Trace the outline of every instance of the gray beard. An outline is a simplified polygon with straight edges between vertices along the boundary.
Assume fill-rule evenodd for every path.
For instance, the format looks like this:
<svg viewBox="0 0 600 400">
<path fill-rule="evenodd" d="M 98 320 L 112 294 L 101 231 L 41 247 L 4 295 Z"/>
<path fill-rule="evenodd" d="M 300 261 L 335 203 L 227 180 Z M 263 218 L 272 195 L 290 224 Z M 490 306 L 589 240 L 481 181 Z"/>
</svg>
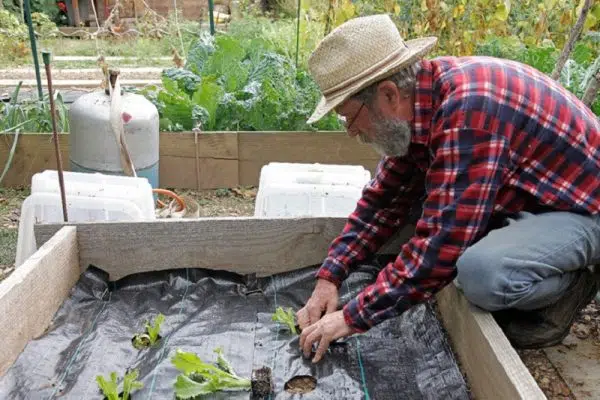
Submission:
<svg viewBox="0 0 600 400">
<path fill-rule="evenodd" d="M 400 157 L 404 156 L 408 153 L 411 137 L 411 131 L 410 124 L 406 121 L 377 118 L 377 120 L 371 122 L 374 126 L 374 131 L 373 138 L 370 139 L 359 134 L 359 140 L 363 143 L 369 143 L 381 156 Z"/>
</svg>

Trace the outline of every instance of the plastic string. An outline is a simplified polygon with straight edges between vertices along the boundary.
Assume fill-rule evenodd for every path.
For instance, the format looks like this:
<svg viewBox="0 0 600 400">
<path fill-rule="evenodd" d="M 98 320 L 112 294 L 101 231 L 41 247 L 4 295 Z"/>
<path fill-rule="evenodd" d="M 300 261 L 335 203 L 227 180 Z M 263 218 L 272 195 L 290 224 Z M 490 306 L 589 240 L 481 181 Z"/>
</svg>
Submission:
<svg viewBox="0 0 600 400">
<path fill-rule="evenodd" d="M 90 333 L 94 327 L 99 316 L 103 312 L 110 301 L 112 296 L 112 292 L 109 292 L 109 297 L 107 301 L 103 305 L 96 315 L 92 323 L 77 346 L 76 350 L 70 358 L 64 371 L 61 377 L 58 381 L 54 388 L 54 390 L 50 397 L 51 399 L 56 395 L 56 391 L 59 389 L 67 375 L 69 374 L 72 363 L 79 354 L 80 350 L 82 346 L 86 341 Z M 106 293 L 107 288 L 104 293 Z"/>
<path fill-rule="evenodd" d="M 271 276 L 271 278 L 270 278 L 274 288 L 274 304 L 275 310 L 276 310 L 278 306 L 277 301 L 277 290 L 276 277 Z M 276 358 L 276 352 L 274 352 L 273 357 L 271 368 L 273 372 L 275 370 Z M 279 327 L 280 323 L 278 321 L 277 323 L 277 327 L 276 331 L 275 342 L 277 343 L 279 336 Z M 272 400 L 272 395 L 273 394 L 269 393 L 268 400 Z"/>
<path fill-rule="evenodd" d="M 370 400 L 368 389 L 366 382 L 366 373 L 362 359 L 360 351 L 360 340 L 356 335 L 354 338 L 356 342 L 356 349 L 360 373 L 362 382 L 364 395 L 366 400 Z M 346 280 L 345 284 L 348 295 L 350 292 L 350 288 L 348 283 Z"/>
</svg>

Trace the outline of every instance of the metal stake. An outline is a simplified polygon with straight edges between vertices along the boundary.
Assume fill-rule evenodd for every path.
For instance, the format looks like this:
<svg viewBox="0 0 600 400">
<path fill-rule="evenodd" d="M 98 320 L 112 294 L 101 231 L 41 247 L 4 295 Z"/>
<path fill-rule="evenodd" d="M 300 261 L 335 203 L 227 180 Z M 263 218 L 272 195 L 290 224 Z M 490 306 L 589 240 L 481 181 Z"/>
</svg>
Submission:
<svg viewBox="0 0 600 400">
<path fill-rule="evenodd" d="M 60 188 L 64 222 L 68 221 L 65 190 L 64 183 L 61 157 L 59 149 L 59 140 L 57 130 L 55 106 L 54 104 L 50 63 L 51 55 L 49 51 L 43 51 L 42 54 L 43 60 L 45 67 L 48 84 L 49 98 L 51 110 L 51 116 L 56 157 L 59 182 Z"/>
<path fill-rule="evenodd" d="M 30 1 L 28 0 L 24 0 L 24 14 L 26 22 L 28 26 L 30 43 L 33 57 L 36 77 L 39 100 L 43 102 L 43 93 L 42 89 L 40 71 L 37 51 L 35 35 L 32 22 L 31 14 Z"/>
<path fill-rule="evenodd" d="M 211 35 L 215 36 L 215 32 L 214 13 L 214 0 L 208 0 L 209 10 L 209 17 L 210 31 Z"/>
</svg>

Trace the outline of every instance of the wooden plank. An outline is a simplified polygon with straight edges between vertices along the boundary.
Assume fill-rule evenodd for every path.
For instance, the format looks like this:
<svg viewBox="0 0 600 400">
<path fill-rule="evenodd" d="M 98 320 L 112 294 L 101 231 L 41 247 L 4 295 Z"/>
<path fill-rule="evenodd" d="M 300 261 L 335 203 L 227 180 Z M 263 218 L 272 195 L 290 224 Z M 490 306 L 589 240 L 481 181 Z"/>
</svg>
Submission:
<svg viewBox="0 0 600 400">
<path fill-rule="evenodd" d="M 346 218 L 278 218 L 229 217 L 225 218 L 203 218 L 192 220 L 161 220 L 131 223 L 109 222 L 71 224 L 77 227 L 79 247 L 82 269 L 91 264 L 108 272 L 112 281 L 134 273 L 177 268 L 196 267 L 230 271 L 242 274 L 255 273 L 262 276 L 293 270 L 304 266 L 320 264 L 323 260 L 330 242 L 343 228 Z M 42 224 L 35 227 L 36 243 L 44 243 L 64 224 Z M 397 252 L 399 247 L 394 240 L 380 251 L 388 249 Z M 405 237 L 408 230 L 401 233 Z M 111 248 L 111 254 L 106 253 Z"/>
<path fill-rule="evenodd" d="M 239 132 L 239 169 L 240 185 L 258 185 L 261 167 L 271 162 L 294 162 L 332 164 L 344 164 L 361 165 L 368 169 L 373 174 L 380 158 L 370 145 L 362 145 L 342 132 Z"/>
<path fill-rule="evenodd" d="M 196 171 L 196 162 L 195 158 L 171 156 L 161 156 L 159 164 L 159 183 L 161 187 L 179 189 L 206 189 L 229 188 L 239 186 L 238 167 L 238 160 L 226 159 L 199 158 L 199 185 L 197 184 Z"/>
<path fill-rule="evenodd" d="M 547 399 L 491 314 L 471 304 L 452 283 L 439 292 L 437 296 L 439 307 L 445 327 L 449 334 L 454 348 L 465 372 L 474 395 L 476 399 L 524 399 L 528 400 Z"/>
<path fill-rule="evenodd" d="M 21 134 L 19 137 L 16 150 L 9 170 L 2 183 L 4 187 L 12 187 L 27 186 L 31 184 L 31 178 L 35 173 L 40 172 L 46 169 L 57 169 L 56 163 L 54 146 L 51 134 Z M 11 149 L 15 135 L 11 134 L 0 134 L 0 165 L 5 165 Z M 60 150 L 64 168 L 68 169 L 68 134 L 60 134 L 59 138 Z"/>
<path fill-rule="evenodd" d="M 41 335 L 49 325 L 55 313 L 68 295 L 71 288 L 77 281 L 80 274 L 76 232 L 76 227 L 64 227 L 55 234 L 5 280 L 0 283 L 0 314 L 4 320 L 0 327 L 0 336 L 3 342 L 0 348 L 0 376 L 2 376 L 19 355 L 29 341 Z"/>
<path fill-rule="evenodd" d="M 207 132 L 198 134 L 198 152 L 199 156 L 204 158 L 227 159 L 238 160 L 238 134 L 235 132 Z M 196 157 L 196 145 L 194 133 L 189 132 L 161 132 L 160 137 L 160 156 Z"/>
<path fill-rule="evenodd" d="M 285 132 L 271 133 L 249 132 L 210 132 L 198 134 L 198 147 L 201 171 L 201 188 L 208 189 L 231 187 L 239 185 L 257 185 L 262 166 L 272 161 L 287 162 L 353 164 L 366 166 L 373 174 L 380 157 L 369 147 L 362 145 L 338 132 Z M 181 189 L 193 189 L 197 187 L 195 167 L 195 149 L 194 134 L 190 132 L 160 132 L 160 186 Z M 21 134 L 13 163 L 3 182 L 4 186 L 10 187 L 30 185 L 32 175 L 47 169 L 56 169 L 53 144 L 50 133 L 41 134 Z M 0 165 L 5 165 L 14 138 L 14 134 L 1 134 L 0 139 Z M 59 138 L 64 169 L 69 170 L 68 145 L 68 134 L 61 134 Z"/>
</svg>

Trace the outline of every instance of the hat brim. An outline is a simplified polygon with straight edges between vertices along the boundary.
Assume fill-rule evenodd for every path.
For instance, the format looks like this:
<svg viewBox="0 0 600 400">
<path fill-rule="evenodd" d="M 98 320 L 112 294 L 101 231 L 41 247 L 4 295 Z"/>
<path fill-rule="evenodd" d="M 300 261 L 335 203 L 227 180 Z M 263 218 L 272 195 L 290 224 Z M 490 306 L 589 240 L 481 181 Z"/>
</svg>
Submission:
<svg viewBox="0 0 600 400">
<path fill-rule="evenodd" d="M 437 37 L 428 37 L 409 40 L 405 42 L 409 50 L 404 57 L 395 60 L 383 68 L 376 74 L 374 74 L 347 87 L 333 96 L 322 96 L 313 113 L 307 121 L 308 124 L 312 124 L 318 121 L 335 108 L 356 93 L 373 83 L 389 76 L 397 72 L 416 61 L 431 50 L 437 41 Z"/>
</svg>

